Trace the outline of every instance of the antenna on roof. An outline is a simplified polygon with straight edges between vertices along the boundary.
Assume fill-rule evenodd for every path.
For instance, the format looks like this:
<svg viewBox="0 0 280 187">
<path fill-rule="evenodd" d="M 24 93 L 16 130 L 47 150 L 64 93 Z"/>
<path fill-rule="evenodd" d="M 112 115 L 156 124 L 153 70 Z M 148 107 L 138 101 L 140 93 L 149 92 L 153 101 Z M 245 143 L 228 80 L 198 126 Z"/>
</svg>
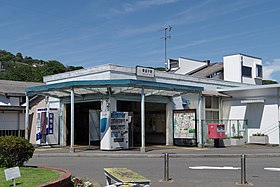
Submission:
<svg viewBox="0 0 280 187">
<path fill-rule="evenodd" d="M 161 31 L 164 31 L 164 37 L 160 38 L 163 39 L 164 39 L 164 58 L 165 68 L 168 69 L 167 58 L 167 39 L 170 39 L 171 37 L 172 36 L 167 34 L 168 31 L 168 33 L 171 32 L 172 28 L 169 24 L 169 26 L 162 29 Z"/>
</svg>

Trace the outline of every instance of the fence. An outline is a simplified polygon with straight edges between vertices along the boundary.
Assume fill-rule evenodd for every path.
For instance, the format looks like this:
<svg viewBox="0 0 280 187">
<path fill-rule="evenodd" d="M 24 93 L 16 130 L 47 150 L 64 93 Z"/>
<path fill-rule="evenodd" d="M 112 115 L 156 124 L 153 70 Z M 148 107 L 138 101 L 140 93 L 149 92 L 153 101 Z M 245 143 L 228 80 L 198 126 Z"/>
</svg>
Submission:
<svg viewBox="0 0 280 187">
<path fill-rule="evenodd" d="M 208 139 L 208 124 L 214 123 L 223 124 L 225 125 L 225 138 L 233 139 L 231 138 L 239 139 L 244 138 L 245 142 L 248 142 L 248 125 L 247 120 L 201 120 L 202 132 L 201 131 L 202 136 L 202 140 L 201 141 L 203 146 L 213 145 L 214 144 L 214 140 L 212 139 Z"/>
<path fill-rule="evenodd" d="M 0 136 L 19 136 L 24 138 L 25 136 L 25 131 L 23 130 L 0 130 Z"/>
</svg>

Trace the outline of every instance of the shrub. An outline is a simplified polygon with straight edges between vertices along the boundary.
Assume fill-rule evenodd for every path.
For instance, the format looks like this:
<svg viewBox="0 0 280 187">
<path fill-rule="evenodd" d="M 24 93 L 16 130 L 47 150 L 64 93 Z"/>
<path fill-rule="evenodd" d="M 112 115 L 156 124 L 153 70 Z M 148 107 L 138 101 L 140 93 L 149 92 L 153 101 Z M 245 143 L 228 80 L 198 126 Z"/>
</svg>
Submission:
<svg viewBox="0 0 280 187">
<path fill-rule="evenodd" d="M 33 156 L 34 148 L 31 143 L 30 143 L 25 139 L 20 137 L 12 136 L 4 136 L 0 137 L 0 167 L 10 167 L 21 166 Z"/>
</svg>

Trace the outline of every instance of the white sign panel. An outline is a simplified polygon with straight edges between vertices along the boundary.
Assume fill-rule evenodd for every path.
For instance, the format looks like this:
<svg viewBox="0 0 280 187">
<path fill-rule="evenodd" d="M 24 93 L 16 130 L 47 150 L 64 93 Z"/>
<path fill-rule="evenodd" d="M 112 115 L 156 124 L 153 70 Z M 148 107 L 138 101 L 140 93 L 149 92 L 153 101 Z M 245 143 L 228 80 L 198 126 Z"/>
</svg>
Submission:
<svg viewBox="0 0 280 187">
<path fill-rule="evenodd" d="M 152 78 L 155 77 L 155 73 L 154 69 L 150 68 L 143 67 L 137 66 L 136 67 L 136 74 L 137 76 L 150 77 Z"/>
<path fill-rule="evenodd" d="M 9 168 L 4 170 L 5 175 L 6 179 L 6 181 L 21 177 L 19 167 L 12 167 L 14 168 Z"/>
</svg>

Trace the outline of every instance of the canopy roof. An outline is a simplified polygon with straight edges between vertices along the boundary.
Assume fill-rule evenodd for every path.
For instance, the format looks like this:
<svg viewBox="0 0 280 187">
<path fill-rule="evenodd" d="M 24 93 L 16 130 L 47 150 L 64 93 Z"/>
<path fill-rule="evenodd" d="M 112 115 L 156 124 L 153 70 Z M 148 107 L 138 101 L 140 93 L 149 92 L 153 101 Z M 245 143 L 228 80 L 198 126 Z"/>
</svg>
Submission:
<svg viewBox="0 0 280 187">
<path fill-rule="evenodd" d="M 26 91 L 27 94 L 35 94 L 49 96 L 57 98 L 69 97 L 71 92 L 69 90 L 74 89 L 75 94 L 80 96 L 92 94 L 90 95 L 105 95 L 112 94 L 110 95 L 119 94 L 140 94 L 143 87 L 144 88 L 144 92 L 146 96 L 154 95 L 165 96 L 178 96 L 186 93 L 195 92 L 202 92 L 204 88 L 200 87 L 180 85 L 177 84 L 163 83 L 148 81 L 129 79 L 117 79 L 113 80 L 95 80 L 73 81 L 50 84 L 32 87 L 27 88 Z"/>
</svg>

